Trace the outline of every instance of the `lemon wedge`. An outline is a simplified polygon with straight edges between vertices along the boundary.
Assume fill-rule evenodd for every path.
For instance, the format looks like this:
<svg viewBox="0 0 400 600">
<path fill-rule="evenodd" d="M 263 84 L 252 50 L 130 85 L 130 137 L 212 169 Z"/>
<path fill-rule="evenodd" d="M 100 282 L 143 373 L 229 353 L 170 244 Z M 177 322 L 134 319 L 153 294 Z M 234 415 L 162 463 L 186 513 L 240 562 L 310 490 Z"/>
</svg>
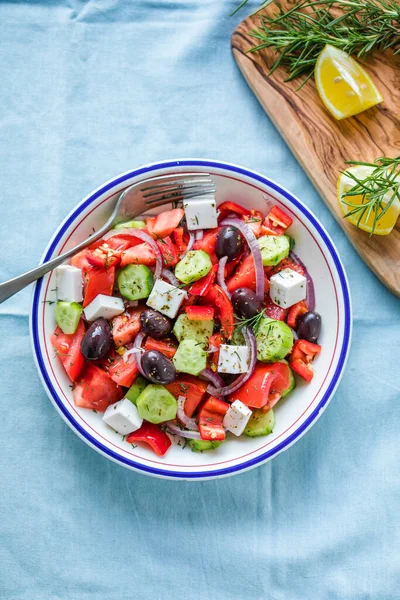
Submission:
<svg viewBox="0 0 400 600">
<path fill-rule="evenodd" d="M 317 60 L 315 70 L 315 78 L 317 89 L 322 101 L 330 113 L 338 120 L 344 119 L 362 112 L 383 101 L 382 97 L 372 80 L 359 63 L 346 53 L 328 44 L 322 51 Z"/>
<path fill-rule="evenodd" d="M 396 198 L 382 218 L 376 222 L 375 230 L 373 231 L 375 213 L 373 210 L 367 221 L 365 221 L 367 214 L 363 215 L 358 225 L 359 214 L 352 215 L 346 218 L 351 223 L 364 231 L 378 235 L 388 235 L 392 230 L 395 225 L 400 212 L 400 201 Z M 350 167 L 344 174 L 340 174 L 337 185 L 337 196 L 343 215 L 348 213 L 356 206 L 349 206 L 346 202 L 356 205 L 363 205 L 363 195 L 342 197 L 343 195 L 351 189 L 355 185 L 355 181 L 345 173 L 349 172 L 350 172 L 361 181 L 369 176 L 373 170 L 373 167 L 362 166 Z M 383 209 L 392 197 L 393 192 L 389 191 L 384 197 L 382 204 Z"/>
</svg>

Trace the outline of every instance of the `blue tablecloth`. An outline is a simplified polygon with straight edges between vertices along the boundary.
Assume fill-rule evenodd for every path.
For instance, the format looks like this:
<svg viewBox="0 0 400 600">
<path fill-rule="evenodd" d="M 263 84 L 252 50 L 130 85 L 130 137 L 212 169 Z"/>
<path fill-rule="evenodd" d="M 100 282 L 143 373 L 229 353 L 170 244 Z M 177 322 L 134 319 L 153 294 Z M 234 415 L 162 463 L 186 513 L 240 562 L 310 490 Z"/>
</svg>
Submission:
<svg viewBox="0 0 400 600">
<path fill-rule="evenodd" d="M 245 13 L 228 17 L 239 0 L 67 0 L 0 3 L 0 143 L 1 251 L 0 277 L 1 281 L 34 266 L 57 224 L 84 195 L 115 174 L 158 159 L 190 156 L 215 158 L 239 163 L 269 175 L 301 197 L 322 220 L 338 247 L 349 275 L 354 305 L 354 339 L 347 370 L 335 398 L 321 420 L 296 445 L 270 463 L 245 474 L 217 481 L 194 483 L 159 480 L 130 472 L 104 459 L 78 439 L 56 413 L 42 387 L 32 359 L 28 329 L 30 288 L 1 306 L 0 565 L 0 599 L 5 600 L 123 600 L 220 598 L 224 600 L 399 599 L 399 460 L 400 456 L 399 365 L 399 303 L 365 267 L 331 216 L 293 156 L 248 89 L 230 54 L 230 33 Z"/>
</svg>

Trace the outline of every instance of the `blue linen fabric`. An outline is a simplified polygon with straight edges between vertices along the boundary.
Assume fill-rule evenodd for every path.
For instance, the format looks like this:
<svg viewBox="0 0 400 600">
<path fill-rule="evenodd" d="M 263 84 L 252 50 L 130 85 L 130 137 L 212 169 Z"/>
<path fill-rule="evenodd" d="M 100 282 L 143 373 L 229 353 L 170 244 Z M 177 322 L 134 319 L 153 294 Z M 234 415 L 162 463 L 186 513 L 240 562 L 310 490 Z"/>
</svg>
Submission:
<svg viewBox="0 0 400 600">
<path fill-rule="evenodd" d="M 130 472 L 106 460 L 83 443 L 57 415 L 42 387 L 32 359 L 28 329 L 30 288 L 1 305 L 0 559 L 0 599 L 5 600 L 138 600 L 220 598 L 224 600 L 399 599 L 399 470 L 400 432 L 398 346 L 400 320 L 398 300 L 381 285 L 356 254 L 291 153 L 248 89 L 231 56 L 230 34 L 245 12 L 229 17 L 238 0 L 120 0 L 0 2 L 0 149 L 1 247 L 0 280 L 4 280 L 35 265 L 57 224 L 84 195 L 112 176 L 150 161 L 178 157 L 210 157 L 242 164 L 272 177 L 303 199 L 327 227 L 337 245 L 349 274 L 354 306 L 354 338 L 346 373 L 331 405 L 313 429 L 294 446 L 268 464 L 236 477 L 200 483 L 165 481 Z M 254 9 L 258 2 L 251 0 L 246 10 Z"/>
</svg>

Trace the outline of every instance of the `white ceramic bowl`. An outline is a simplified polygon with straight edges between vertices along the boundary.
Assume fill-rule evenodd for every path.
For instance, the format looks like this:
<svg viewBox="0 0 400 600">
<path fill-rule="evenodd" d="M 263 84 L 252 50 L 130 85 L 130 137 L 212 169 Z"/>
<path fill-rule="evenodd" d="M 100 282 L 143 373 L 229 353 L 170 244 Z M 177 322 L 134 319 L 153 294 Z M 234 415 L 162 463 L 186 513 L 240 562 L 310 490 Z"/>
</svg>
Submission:
<svg viewBox="0 0 400 600">
<path fill-rule="evenodd" d="M 228 199 L 264 212 L 275 202 L 292 217 L 291 235 L 295 238 L 297 254 L 307 266 L 315 284 L 316 308 L 322 316 L 323 328 L 319 341 L 324 349 L 315 362 L 315 376 L 309 385 L 299 382 L 295 391 L 276 406 L 276 430 L 267 437 L 237 439 L 233 436 L 216 450 L 202 453 L 195 453 L 175 445 L 161 458 L 145 448 L 131 446 L 102 422 L 101 415 L 74 406 L 69 380 L 51 346 L 50 335 L 55 327 L 54 306 L 45 301 L 55 299 L 54 275 L 50 274 L 37 282 L 33 295 L 31 315 L 31 331 L 33 350 L 38 369 L 48 396 L 62 417 L 76 434 L 94 449 L 119 464 L 140 472 L 171 479 L 204 479 L 225 476 L 241 472 L 266 462 L 293 444 L 315 423 L 330 401 L 341 378 L 349 351 L 351 336 L 351 309 L 349 289 L 343 266 L 332 241 L 322 225 L 303 203 L 271 180 L 259 174 L 231 164 L 205 160 L 180 160 L 152 164 L 119 176 L 103 185 L 80 202 L 55 232 L 42 257 L 42 261 L 46 261 L 81 241 L 102 224 L 109 215 L 116 196 L 127 187 L 150 176 L 188 171 L 205 171 L 211 173 L 216 182 L 218 203 Z"/>
</svg>

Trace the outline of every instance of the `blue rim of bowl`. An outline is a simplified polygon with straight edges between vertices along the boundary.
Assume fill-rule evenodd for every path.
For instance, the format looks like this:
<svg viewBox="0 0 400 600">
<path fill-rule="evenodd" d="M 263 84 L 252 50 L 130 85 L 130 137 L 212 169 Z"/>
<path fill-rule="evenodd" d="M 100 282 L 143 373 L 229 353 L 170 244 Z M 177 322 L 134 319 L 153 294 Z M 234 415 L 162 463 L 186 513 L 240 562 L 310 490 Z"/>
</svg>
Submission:
<svg viewBox="0 0 400 600">
<path fill-rule="evenodd" d="M 229 467 L 212 471 L 186 472 L 164 470 L 144 465 L 120 455 L 98 441 L 83 428 L 66 409 L 53 386 L 44 363 L 39 340 L 38 322 L 39 299 L 43 280 L 38 280 L 34 289 L 31 314 L 31 328 L 33 339 L 33 347 L 40 373 L 54 402 L 69 425 L 79 433 L 82 438 L 101 452 L 113 460 L 124 465 L 145 473 L 166 478 L 189 479 L 204 479 L 225 476 L 247 470 L 264 462 L 283 451 L 299 439 L 320 415 L 331 398 L 343 372 L 349 351 L 351 336 L 351 305 L 349 287 L 343 265 L 328 234 L 310 211 L 295 197 L 289 192 L 264 176 L 239 166 L 221 162 L 197 159 L 199 160 L 177 160 L 154 163 L 124 174 L 112 180 L 93 193 L 74 210 L 60 227 L 42 259 L 43 263 L 50 259 L 53 252 L 66 231 L 79 215 L 101 195 L 127 180 L 160 169 L 178 167 L 199 167 L 223 169 L 250 178 L 271 188 L 283 196 L 298 208 L 315 227 L 328 249 L 339 275 L 344 306 L 344 323 L 343 342 L 337 366 L 328 388 L 314 410 L 298 429 L 274 448 L 248 461 Z"/>
</svg>

